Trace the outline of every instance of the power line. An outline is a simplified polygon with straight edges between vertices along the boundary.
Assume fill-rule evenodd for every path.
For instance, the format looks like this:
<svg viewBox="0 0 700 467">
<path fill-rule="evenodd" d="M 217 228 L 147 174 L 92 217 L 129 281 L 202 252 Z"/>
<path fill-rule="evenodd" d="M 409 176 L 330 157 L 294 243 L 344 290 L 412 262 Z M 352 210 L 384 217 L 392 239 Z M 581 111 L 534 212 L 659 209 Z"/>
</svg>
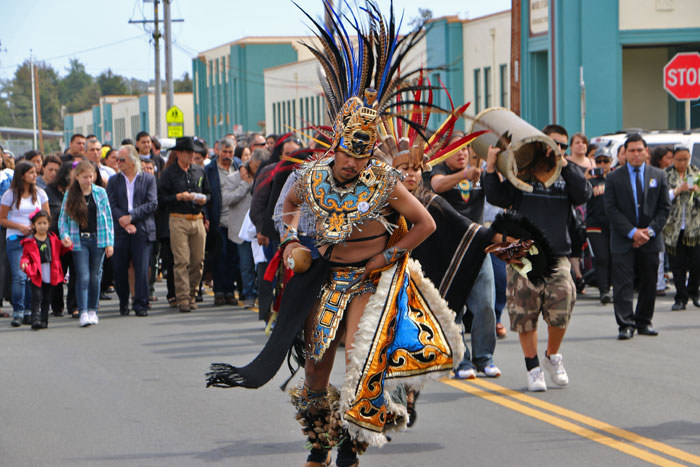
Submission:
<svg viewBox="0 0 700 467">
<path fill-rule="evenodd" d="M 105 44 L 87 49 L 76 51 L 61 55 L 47 58 L 40 58 L 40 60 L 46 62 L 55 60 L 67 57 L 74 56 L 93 51 L 109 47 L 133 40 L 142 37 L 139 35 L 128 38 Z M 14 64 L 0 67 L 0 69 L 16 68 L 22 64 Z"/>
</svg>

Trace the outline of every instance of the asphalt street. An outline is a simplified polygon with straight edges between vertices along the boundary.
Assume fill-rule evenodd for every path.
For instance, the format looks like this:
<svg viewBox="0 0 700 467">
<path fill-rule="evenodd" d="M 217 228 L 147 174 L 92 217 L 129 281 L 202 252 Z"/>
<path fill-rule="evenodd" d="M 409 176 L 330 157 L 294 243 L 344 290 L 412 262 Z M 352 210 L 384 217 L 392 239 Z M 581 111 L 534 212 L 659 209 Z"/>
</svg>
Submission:
<svg viewBox="0 0 700 467">
<path fill-rule="evenodd" d="M 179 313 L 164 302 L 164 283 L 158 283 L 161 299 L 146 318 L 119 316 L 116 300 L 102 301 L 101 324 L 83 329 L 71 317 L 51 318 L 48 330 L 31 331 L 28 326 L 12 329 L 7 318 L 0 320 L 0 337 L 4 358 L 0 373 L 4 395 L 0 401 L 0 466 L 301 466 L 305 460 L 304 442 L 287 396 L 278 388 L 289 374 L 284 366 L 273 381 L 259 390 L 205 388 L 204 374 L 211 362 L 248 363 L 264 345 L 263 325 L 254 310 L 237 307 L 213 307 L 213 297 L 207 296 L 201 309 L 188 314 Z M 512 333 L 498 342 L 494 359 L 503 372 L 503 377 L 464 382 L 449 379 L 428 384 L 418 400 L 418 423 L 381 449 L 370 449 L 361 459 L 362 466 L 502 466 L 700 465 L 700 377 L 698 370 L 700 310 L 691 305 L 687 312 L 671 312 L 672 295 L 658 299 L 654 324 L 661 334 L 657 337 L 635 336 L 631 341 L 619 342 L 611 304 L 603 307 L 593 296 L 580 296 L 562 351 L 571 382 L 567 388 L 550 387 L 546 393 L 527 393 L 525 367 L 517 337 Z M 345 368 L 339 356 L 332 380 L 339 385 Z M 545 328 L 540 336 L 540 359 L 544 351 Z"/>
</svg>

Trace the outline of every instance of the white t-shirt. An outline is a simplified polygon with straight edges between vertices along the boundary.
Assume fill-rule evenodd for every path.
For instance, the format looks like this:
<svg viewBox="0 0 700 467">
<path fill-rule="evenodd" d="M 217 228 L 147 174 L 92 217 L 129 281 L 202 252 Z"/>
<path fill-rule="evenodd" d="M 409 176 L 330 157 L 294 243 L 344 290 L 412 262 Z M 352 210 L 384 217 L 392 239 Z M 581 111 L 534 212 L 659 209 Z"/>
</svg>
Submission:
<svg viewBox="0 0 700 467">
<path fill-rule="evenodd" d="M 10 190 L 5 192 L 0 200 L 0 205 L 6 206 L 10 207 L 7 218 L 10 221 L 24 225 L 31 225 L 29 215 L 34 212 L 37 208 L 41 209 L 42 204 L 48 201 L 48 197 L 45 191 L 37 186 L 37 199 L 36 203 L 32 202 L 32 197 L 23 198 L 18 209 L 14 202 L 14 193 Z M 24 236 L 19 230 L 7 228 L 6 238 L 16 235 Z"/>
<path fill-rule="evenodd" d="M 116 175 L 116 171 L 110 167 L 105 165 L 100 165 L 99 170 L 101 175 L 103 179 L 107 180 L 113 176 Z"/>
</svg>

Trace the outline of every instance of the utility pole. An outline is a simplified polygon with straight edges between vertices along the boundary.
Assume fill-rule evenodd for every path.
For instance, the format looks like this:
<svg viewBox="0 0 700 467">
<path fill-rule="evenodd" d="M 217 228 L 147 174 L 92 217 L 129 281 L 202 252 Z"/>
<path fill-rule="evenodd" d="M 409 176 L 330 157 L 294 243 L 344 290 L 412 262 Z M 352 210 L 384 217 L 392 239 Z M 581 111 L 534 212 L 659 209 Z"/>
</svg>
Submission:
<svg viewBox="0 0 700 467">
<path fill-rule="evenodd" d="M 172 30 L 170 4 L 172 0 L 163 0 L 164 8 L 164 23 L 165 45 L 165 68 L 166 90 L 166 109 L 170 109 L 174 104 L 172 65 Z"/>
<path fill-rule="evenodd" d="M 154 1 L 154 20 L 129 20 L 130 24 L 154 23 L 154 31 L 152 36 L 154 40 L 155 70 L 155 87 L 154 91 L 155 105 L 155 134 L 160 137 L 161 121 L 161 91 L 160 68 L 160 52 L 159 41 L 162 36 L 159 31 L 159 26 L 158 4 L 160 0 L 142 0 L 146 2 Z M 165 33 L 166 37 L 166 80 L 172 80 L 172 64 L 170 32 L 170 26 L 172 22 L 183 22 L 183 19 L 170 20 L 170 7 L 169 3 L 173 0 L 163 0 L 165 5 L 165 13 L 168 17 L 165 19 L 166 27 Z"/>
<path fill-rule="evenodd" d="M 30 48 L 30 72 L 31 78 L 32 100 L 33 126 L 33 149 L 36 150 L 37 148 L 37 127 L 36 108 L 35 79 L 33 62 L 32 51 Z"/>
<path fill-rule="evenodd" d="M 41 107 L 40 90 L 38 72 L 35 66 L 34 69 L 34 78 L 36 93 L 36 114 L 38 123 L 39 141 L 39 151 L 44 155 L 44 146 L 42 126 L 41 111 Z"/>
<path fill-rule="evenodd" d="M 160 68 L 160 52 L 159 41 L 161 36 L 159 32 L 159 23 L 158 6 L 159 0 L 154 0 L 154 31 L 153 36 L 154 40 L 155 62 L 155 122 L 155 130 L 154 132 L 158 138 L 160 138 L 161 120 L 161 91 Z"/>
</svg>

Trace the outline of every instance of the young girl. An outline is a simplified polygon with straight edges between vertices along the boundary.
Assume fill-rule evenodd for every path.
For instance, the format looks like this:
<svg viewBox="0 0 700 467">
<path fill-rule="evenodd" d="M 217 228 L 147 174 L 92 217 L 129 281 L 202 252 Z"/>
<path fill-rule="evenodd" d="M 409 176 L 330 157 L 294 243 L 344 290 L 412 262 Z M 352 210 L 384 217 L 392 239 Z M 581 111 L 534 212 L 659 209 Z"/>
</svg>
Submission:
<svg viewBox="0 0 700 467">
<path fill-rule="evenodd" d="M 0 226 L 6 227 L 6 248 L 11 274 L 13 314 L 12 326 L 17 327 L 23 324 L 31 324 L 31 316 L 29 310 L 29 294 L 26 290 L 26 275 L 20 268 L 20 261 L 22 254 L 22 246 L 20 242 L 27 236 L 31 235 L 32 231 L 29 217 L 38 207 L 48 212 L 49 208 L 47 195 L 44 191 L 36 186 L 36 171 L 34 165 L 26 161 L 19 161 L 16 166 L 10 189 L 4 193 L 0 201 Z"/>
<path fill-rule="evenodd" d="M 93 183 L 96 176 L 96 169 L 90 162 L 84 161 L 75 166 L 74 178 L 64 198 L 59 219 L 59 231 L 62 244 L 67 248 L 73 248 L 73 262 L 77 276 L 76 295 L 80 318 L 80 327 L 98 324 L 98 310 L 103 258 L 113 256 L 114 233 L 111 209 L 106 191 Z"/>
<path fill-rule="evenodd" d="M 24 238 L 21 242 L 23 249 L 23 253 L 20 263 L 20 268 L 27 276 L 30 281 L 31 295 L 31 325 L 34 330 L 48 327 L 48 312 L 54 286 L 62 286 L 64 275 L 61 263 L 60 256 L 69 251 L 60 241 L 54 233 L 49 232 L 50 224 L 50 214 L 43 210 L 38 210 L 29 216 L 34 232 L 33 236 Z"/>
</svg>

